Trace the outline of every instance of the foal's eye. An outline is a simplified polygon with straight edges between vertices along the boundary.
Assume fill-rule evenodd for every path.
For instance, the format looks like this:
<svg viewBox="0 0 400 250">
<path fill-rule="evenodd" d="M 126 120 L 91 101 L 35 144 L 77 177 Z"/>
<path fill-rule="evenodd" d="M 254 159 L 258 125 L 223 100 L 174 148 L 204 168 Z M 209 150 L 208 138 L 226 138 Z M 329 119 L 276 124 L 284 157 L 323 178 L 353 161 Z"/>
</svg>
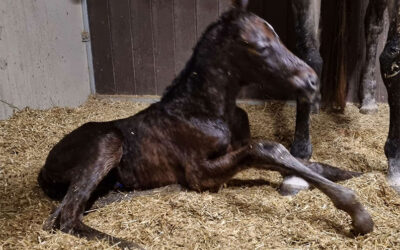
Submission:
<svg viewBox="0 0 400 250">
<path fill-rule="evenodd" d="M 266 46 L 262 46 L 264 47 L 258 47 L 257 50 L 259 53 L 263 53 L 268 47 Z"/>
</svg>

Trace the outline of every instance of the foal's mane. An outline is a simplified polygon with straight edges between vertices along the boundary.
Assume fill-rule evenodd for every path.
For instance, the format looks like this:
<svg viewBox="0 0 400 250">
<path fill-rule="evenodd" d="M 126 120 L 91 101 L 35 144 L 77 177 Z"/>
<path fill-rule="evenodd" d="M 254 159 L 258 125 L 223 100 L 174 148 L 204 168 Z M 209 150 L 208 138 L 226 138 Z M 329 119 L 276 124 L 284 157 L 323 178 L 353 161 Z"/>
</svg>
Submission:
<svg viewBox="0 0 400 250">
<path fill-rule="evenodd" d="M 166 89 L 160 101 L 165 102 L 175 98 L 177 93 L 189 90 L 195 87 L 196 84 L 201 84 L 202 80 L 202 71 L 207 68 L 207 63 L 215 57 L 215 52 L 219 50 L 230 40 L 234 39 L 238 34 L 238 26 L 233 23 L 247 12 L 241 9 L 233 8 L 222 14 L 218 20 L 208 26 L 194 47 L 192 55 L 181 72 L 178 75 Z M 196 71 L 196 78 L 191 78 L 192 73 Z"/>
</svg>

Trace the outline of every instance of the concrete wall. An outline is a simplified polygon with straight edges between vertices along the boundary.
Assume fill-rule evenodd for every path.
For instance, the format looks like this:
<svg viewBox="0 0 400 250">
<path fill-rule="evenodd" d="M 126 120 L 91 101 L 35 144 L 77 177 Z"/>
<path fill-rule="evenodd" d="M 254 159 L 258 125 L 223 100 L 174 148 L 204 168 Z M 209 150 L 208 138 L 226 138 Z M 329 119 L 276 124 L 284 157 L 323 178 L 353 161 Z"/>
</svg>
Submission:
<svg viewBox="0 0 400 250">
<path fill-rule="evenodd" d="M 85 44 L 81 40 L 81 34 L 83 30 L 82 9 L 80 2 L 76 0 L 0 0 L 0 120 L 12 115 L 13 109 L 21 109 L 25 107 L 38 108 L 42 109 L 57 106 L 76 106 L 85 101 L 90 92 L 88 65 Z"/>
</svg>

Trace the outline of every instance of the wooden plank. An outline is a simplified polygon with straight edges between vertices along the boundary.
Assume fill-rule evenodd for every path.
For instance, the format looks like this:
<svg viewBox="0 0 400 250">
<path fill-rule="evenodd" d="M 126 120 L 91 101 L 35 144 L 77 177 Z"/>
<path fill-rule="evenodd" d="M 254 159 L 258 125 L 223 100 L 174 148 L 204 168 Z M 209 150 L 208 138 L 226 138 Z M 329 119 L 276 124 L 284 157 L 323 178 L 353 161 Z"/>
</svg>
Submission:
<svg viewBox="0 0 400 250">
<path fill-rule="evenodd" d="M 368 5 L 368 1 L 357 0 L 355 1 L 349 1 L 349 10 L 347 15 L 347 19 L 346 23 L 348 27 L 348 34 L 352 34 L 347 36 L 347 54 L 352 56 L 347 56 L 348 87 L 347 94 L 347 101 L 360 103 L 360 92 L 361 74 L 365 59 L 366 51 L 365 30 L 364 23 L 364 19 L 366 11 Z"/>
<path fill-rule="evenodd" d="M 348 4 L 346 0 L 339 0 L 335 1 L 322 1 L 322 7 L 321 12 L 324 31 L 322 34 L 321 53 L 324 60 L 324 66 L 322 74 L 322 80 L 321 90 L 323 106 L 336 109 L 342 111 L 345 107 L 348 85 L 348 56 L 346 52 L 348 45 L 346 19 L 348 11 Z"/>
<path fill-rule="evenodd" d="M 108 10 L 108 0 L 88 0 L 89 23 L 91 31 L 91 38 L 93 58 L 93 62 L 96 86 L 96 92 L 102 94 L 115 94 L 116 92 L 114 77 L 112 58 L 111 36 Z"/>
<path fill-rule="evenodd" d="M 131 31 L 130 4 L 129 0 L 121 0 L 115 1 L 109 0 L 111 33 L 112 43 L 114 75 L 116 90 L 116 94 L 135 94 L 135 88 L 133 62 L 132 40 Z"/>
<path fill-rule="evenodd" d="M 292 10 L 288 0 L 282 0 L 280 1 L 274 1 L 273 4 L 265 1 L 260 1 L 260 5 L 262 16 L 266 21 L 272 25 L 282 41 L 286 44 L 288 42 L 287 38 L 288 12 Z"/>
<path fill-rule="evenodd" d="M 225 11 L 229 10 L 232 6 L 232 1 L 230 0 L 218 0 L 219 4 L 219 15 L 223 14 Z"/>
<path fill-rule="evenodd" d="M 182 70 L 186 63 L 189 59 L 192 53 L 192 49 L 196 42 L 196 11 L 195 0 L 174 0 L 174 22 L 175 30 L 174 34 L 175 40 L 175 71 L 177 74 Z"/>
<path fill-rule="evenodd" d="M 156 94 L 154 58 L 153 43 L 154 43 L 153 36 L 152 13 L 152 9 L 151 7 L 152 1 L 146 0 L 131 0 L 131 21 L 133 40 L 133 46 L 134 62 L 136 85 L 136 94 L 140 95 L 147 94 Z"/>
<path fill-rule="evenodd" d="M 153 0 L 153 16 L 154 38 L 155 66 L 157 92 L 158 96 L 162 94 L 167 86 L 170 85 L 175 76 L 175 64 L 174 45 L 175 47 L 174 38 L 174 18 L 173 1 L 169 0 Z"/>
<path fill-rule="evenodd" d="M 197 38 L 199 39 L 209 24 L 217 20 L 219 14 L 218 11 L 218 1 L 212 0 L 197 0 L 196 2 L 197 30 Z"/>
</svg>

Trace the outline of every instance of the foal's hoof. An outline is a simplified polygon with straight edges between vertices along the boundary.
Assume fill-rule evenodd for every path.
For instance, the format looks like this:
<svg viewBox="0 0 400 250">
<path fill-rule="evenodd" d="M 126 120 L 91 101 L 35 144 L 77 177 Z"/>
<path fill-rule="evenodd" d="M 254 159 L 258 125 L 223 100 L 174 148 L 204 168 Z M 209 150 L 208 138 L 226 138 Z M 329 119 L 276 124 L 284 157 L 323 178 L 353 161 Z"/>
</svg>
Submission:
<svg viewBox="0 0 400 250">
<path fill-rule="evenodd" d="M 310 141 L 308 140 L 303 140 L 299 141 L 295 140 L 292 145 L 290 149 L 290 152 L 294 157 L 305 160 L 309 160 L 311 158 L 312 152 L 312 146 Z"/>
<path fill-rule="evenodd" d="M 297 194 L 299 192 L 303 190 L 307 190 L 310 186 L 308 182 L 303 179 L 299 177 L 293 176 L 286 176 L 279 189 L 279 193 L 284 196 L 293 196 Z"/>
<path fill-rule="evenodd" d="M 43 230 L 48 231 L 48 232 L 57 229 L 59 229 L 59 216 L 61 212 L 61 207 L 57 207 L 59 208 L 56 208 L 45 222 L 43 226 Z"/>
<path fill-rule="evenodd" d="M 354 229 L 352 230 L 354 234 L 354 235 L 358 236 L 359 235 L 364 235 L 369 233 L 373 231 L 374 225 L 374 223 L 370 215 L 365 211 L 364 211 L 354 219 L 352 224 Z"/>
<path fill-rule="evenodd" d="M 127 249 L 131 250 L 135 249 L 142 250 L 146 250 L 139 245 L 135 243 L 123 240 L 120 240 L 119 244 L 118 242 L 118 247 L 121 249 Z"/>
</svg>

